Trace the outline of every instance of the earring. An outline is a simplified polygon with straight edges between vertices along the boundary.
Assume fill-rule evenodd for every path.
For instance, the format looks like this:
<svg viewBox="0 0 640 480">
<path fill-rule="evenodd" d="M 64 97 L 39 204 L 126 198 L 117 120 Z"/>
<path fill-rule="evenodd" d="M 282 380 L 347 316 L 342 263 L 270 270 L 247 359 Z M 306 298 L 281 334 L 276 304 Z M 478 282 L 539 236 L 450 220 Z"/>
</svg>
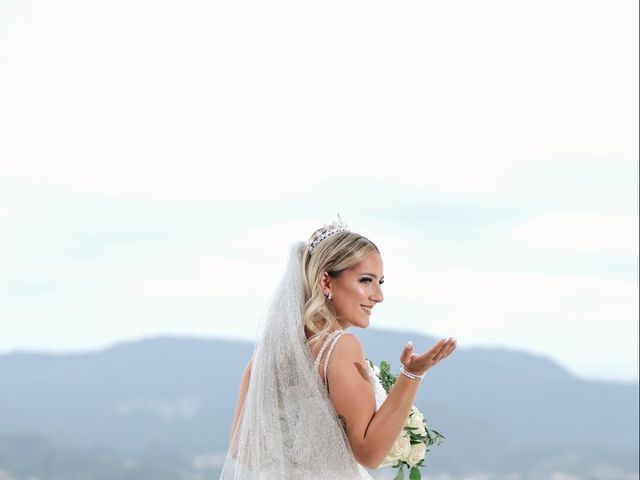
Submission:
<svg viewBox="0 0 640 480">
<path fill-rule="evenodd" d="M 327 296 L 328 300 L 331 301 L 332 297 L 332 295 L 330 291 Z"/>
</svg>

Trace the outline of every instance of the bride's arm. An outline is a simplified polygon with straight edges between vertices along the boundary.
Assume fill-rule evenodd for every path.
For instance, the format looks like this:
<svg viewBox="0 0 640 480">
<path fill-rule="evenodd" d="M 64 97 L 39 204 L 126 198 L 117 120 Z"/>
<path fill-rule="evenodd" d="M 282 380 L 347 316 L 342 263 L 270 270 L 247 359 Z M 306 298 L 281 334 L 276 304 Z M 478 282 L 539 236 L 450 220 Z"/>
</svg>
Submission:
<svg viewBox="0 0 640 480">
<path fill-rule="evenodd" d="M 239 419 L 240 413 L 244 405 L 251 375 L 251 370 L 252 368 L 253 356 L 249 361 L 242 375 L 239 390 L 235 413 L 233 421 L 230 435 L 229 439 L 230 445 L 233 438 L 233 435 L 237 427 Z M 234 450 L 232 448 L 232 453 Z"/>
<path fill-rule="evenodd" d="M 357 462 L 368 468 L 375 468 L 380 465 L 401 433 L 414 400 L 419 386 L 419 382 L 400 375 L 380 409 L 376 412 L 375 396 L 368 375 L 363 348 L 358 338 L 353 335 L 343 335 L 336 345 L 329 364 L 328 378 L 330 399 L 346 430 L 346 434 Z"/>
</svg>

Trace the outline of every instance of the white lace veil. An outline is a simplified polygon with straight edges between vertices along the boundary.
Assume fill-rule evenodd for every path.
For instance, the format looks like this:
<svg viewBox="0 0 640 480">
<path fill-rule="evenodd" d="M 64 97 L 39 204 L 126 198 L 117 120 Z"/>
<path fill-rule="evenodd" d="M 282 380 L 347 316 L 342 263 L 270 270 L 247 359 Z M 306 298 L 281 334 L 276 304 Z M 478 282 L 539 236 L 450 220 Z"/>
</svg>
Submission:
<svg viewBox="0 0 640 480">
<path fill-rule="evenodd" d="M 314 360 L 307 345 L 302 317 L 304 304 L 302 261 L 307 242 L 301 241 L 291 245 L 285 272 L 276 290 L 263 324 L 258 334 L 249 386 L 244 405 L 223 466 L 220 480 L 352 480 L 361 478 L 362 469 L 357 464 L 328 395 L 313 367 Z"/>
</svg>

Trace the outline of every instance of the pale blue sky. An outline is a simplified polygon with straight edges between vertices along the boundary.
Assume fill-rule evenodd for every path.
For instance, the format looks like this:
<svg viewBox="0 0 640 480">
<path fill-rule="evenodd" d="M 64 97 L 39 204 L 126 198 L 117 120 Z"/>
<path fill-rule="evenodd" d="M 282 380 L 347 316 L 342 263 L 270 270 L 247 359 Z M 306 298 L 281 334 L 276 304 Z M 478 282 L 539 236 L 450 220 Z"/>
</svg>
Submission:
<svg viewBox="0 0 640 480">
<path fill-rule="evenodd" d="M 289 243 L 304 238 L 339 211 L 351 228 L 372 238 L 383 251 L 386 300 L 371 317 L 372 326 L 458 337 L 459 346 L 496 345 L 548 355 L 578 375 L 589 378 L 638 380 L 638 2 L 498 2 L 389 6 L 341 2 L 312 7 L 295 2 L 260 3 L 154 2 L 16 2 L 5 5 L 0 30 L 0 285 L 0 352 L 28 349 L 64 351 L 102 347 L 121 340 L 168 333 L 252 339 L 263 310 L 278 279 Z"/>
</svg>

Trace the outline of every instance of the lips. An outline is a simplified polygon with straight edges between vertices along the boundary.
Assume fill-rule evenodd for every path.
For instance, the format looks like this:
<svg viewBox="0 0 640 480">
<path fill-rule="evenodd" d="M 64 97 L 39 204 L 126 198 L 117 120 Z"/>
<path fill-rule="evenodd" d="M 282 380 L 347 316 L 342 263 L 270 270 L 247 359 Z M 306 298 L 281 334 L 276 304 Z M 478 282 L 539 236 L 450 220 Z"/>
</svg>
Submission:
<svg viewBox="0 0 640 480">
<path fill-rule="evenodd" d="M 371 314 L 371 309 L 372 311 L 373 306 L 369 306 L 361 305 L 361 307 L 367 314 Z"/>
</svg>

